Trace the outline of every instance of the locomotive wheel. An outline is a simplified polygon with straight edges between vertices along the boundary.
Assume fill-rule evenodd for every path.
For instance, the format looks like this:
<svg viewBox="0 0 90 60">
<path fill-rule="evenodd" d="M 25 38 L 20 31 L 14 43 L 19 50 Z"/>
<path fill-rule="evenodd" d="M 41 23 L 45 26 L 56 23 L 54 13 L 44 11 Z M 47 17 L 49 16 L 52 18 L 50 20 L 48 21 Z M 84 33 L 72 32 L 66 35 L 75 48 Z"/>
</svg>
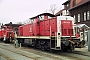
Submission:
<svg viewBox="0 0 90 60">
<path fill-rule="evenodd" d="M 84 47 L 85 44 L 85 40 L 82 40 L 81 43 L 81 47 Z"/>
<path fill-rule="evenodd" d="M 41 46 L 41 50 L 45 50 L 44 46 Z"/>
<path fill-rule="evenodd" d="M 70 49 L 67 51 L 70 52 L 74 52 L 75 47 L 73 46 L 75 45 L 70 46 Z"/>
<path fill-rule="evenodd" d="M 54 53 L 56 51 L 52 49 L 48 50 L 52 53 Z"/>
<path fill-rule="evenodd" d="M 65 52 L 68 50 L 65 48 L 63 49 L 61 50 Z"/>
</svg>

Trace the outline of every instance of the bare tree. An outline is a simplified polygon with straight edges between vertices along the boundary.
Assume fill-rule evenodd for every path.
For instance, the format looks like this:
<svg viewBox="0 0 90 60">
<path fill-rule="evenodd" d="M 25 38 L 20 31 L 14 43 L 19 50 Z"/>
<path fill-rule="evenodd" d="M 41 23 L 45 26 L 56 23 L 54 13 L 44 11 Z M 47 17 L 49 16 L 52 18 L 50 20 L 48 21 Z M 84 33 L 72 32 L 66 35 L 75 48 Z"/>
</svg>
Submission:
<svg viewBox="0 0 90 60">
<path fill-rule="evenodd" d="M 30 19 L 25 19 L 27 20 L 23 21 L 23 24 L 29 24 L 31 22 Z"/>
<path fill-rule="evenodd" d="M 56 8 L 57 10 L 56 4 L 52 4 L 51 6 L 50 4 L 50 10 L 49 11 L 53 14 L 55 14 Z"/>
<path fill-rule="evenodd" d="M 22 22 L 17 22 L 17 24 L 22 24 Z"/>
<path fill-rule="evenodd" d="M 47 13 L 47 9 L 46 8 L 45 13 Z"/>
</svg>

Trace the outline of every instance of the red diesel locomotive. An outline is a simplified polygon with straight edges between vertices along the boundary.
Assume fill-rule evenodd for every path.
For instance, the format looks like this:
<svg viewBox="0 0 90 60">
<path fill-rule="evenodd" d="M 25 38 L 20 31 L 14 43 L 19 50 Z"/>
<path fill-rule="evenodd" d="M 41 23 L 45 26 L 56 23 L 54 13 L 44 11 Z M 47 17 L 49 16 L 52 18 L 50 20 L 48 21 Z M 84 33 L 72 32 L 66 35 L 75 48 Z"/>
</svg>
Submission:
<svg viewBox="0 0 90 60">
<path fill-rule="evenodd" d="M 35 47 L 36 48 L 44 50 L 51 50 L 49 51 L 58 50 L 65 50 L 74 51 L 74 48 L 77 47 L 81 47 L 82 45 L 82 44 L 79 38 L 76 38 L 74 31 L 74 29 L 73 18 L 69 16 L 57 16 L 56 18 L 56 16 L 49 13 L 43 13 L 41 14 L 31 18 L 28 19 L 30 19 L 30 23 L 28 24 L 23 25 L 19 27 L 19 34 L 16 38 L 18 39 L 19 43 L 24 44 L 30 45 Z"/>
<path fill-rule="evenodd" d="M 9 28 L 11 27 L 4 26 L 0 28 L 0 41 L 3 42 L 1 41 L 6 42 L 12 42 L 13 39 L 14 41 L 14 33 L 13 29 Z"/>
</svg>

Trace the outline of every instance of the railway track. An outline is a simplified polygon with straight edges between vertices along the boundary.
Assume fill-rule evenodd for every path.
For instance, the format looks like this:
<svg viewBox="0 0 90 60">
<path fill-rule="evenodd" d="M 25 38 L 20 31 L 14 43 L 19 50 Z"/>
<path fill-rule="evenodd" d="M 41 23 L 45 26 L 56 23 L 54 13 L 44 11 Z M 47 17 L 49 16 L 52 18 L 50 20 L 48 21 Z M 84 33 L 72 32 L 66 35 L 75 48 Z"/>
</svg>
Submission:
<svg viewBox="0 0 90 60">
<path fill-rule="evenodd" d="M 5 45 L 0 44 L 0 48 L 7 50 L 11 52 L 16 53 L 20 55 L 24 56 L 28 58 L 30 58 L 34 60 L 38 60 L 38 58 L 34 58 L 21 53 L 17 51 L 11 50 L 5 47 L 7 46 Z M 46 56 L 55 60 L 64 60 L 62 59 L 57 57 L 46 55 L 48 54 L 44 54 L 44 56 Z M 37 54 L 41 56 L 43 55 L 39 52 L 36 53 L 35 50 L 33 53 L 32 51 L 32 53 Z M 2 48 L 2 46 L 3 46 L 3 47 Z M 30 51 L 29 50 L 29 52 L 30 52 Z M 34 53 L 34 52 L 35 52 L 35 53 Z"/>
<path fill-rule="evenodd" d="M 27 49 L 28 48 L 24 49 L 23 50 L 34 53 L 35 54 L 37 54 L 41 56 L 43 55 L 43 56 L 51 58 L 57 60 L 64 60 L 62 58 L 57 56 L 52 53 L 50 53 L 46 51 L 47 52 L 40 50 L 36 49 L 35 51 L 33 48 L 31 48 L 27 50 Z M 37 51 L 36 52 L 36 50 L 37 50 Z M 52 54 L 54 55 L 51 55 Z"/>
<path fill-rule="evenodd" d="M 24 49 L 25 51 L 32 52 L 39 55 L 43 55 L 47 57 L 54 58 L 52 59 L 60 60 L 60 58 L 63 57 L 62 60 L 64 60 L 65 60 L 65 57 L 71 58 L 69 59 L 73 60 L 75 59 L 76 60 L 84 60 L 80 58 L 79 58 L 69 55 L 67 55 L 67 52 L 60 51 L 58 52 L 52 53 L 48 51 L 36 50 L 38 51 L 34 50 L 32 49 L 34 48 L 30 48 L 29 50 L 26 49 L 28 48 Z M 69 52 L 68 54 L 70 54 Z M 41 51 L 41 52 L 40 53 L 40 51 Z M 45 55 L 45 53 L 46 53 L 46 54 Z M 48 53 L 48 54 L 47 55 L 47 53 Z M 61 56 L 62 57 L 60 57 L 60 56 Z M 66 58 L 66 59 L 67 59 L 68 58 Z M 64 59 L 63 59 L 63 58 L 64 58 Z"/>
<path fill-rule="evenodd" d="M 86 56 L 90 57 L 90 55 L 85 54 L 77 52 L 72 52 L 75 54 Z M 84 53 L 85 53 L 85 52 L 84 51 Z"/>
<path fill-rule="evenodd" d="M 5 45 L 0 46 L 0 48 L 4 49 L 4 50 L 8 50 L 8 51 L 21 55 L 22 56 L 35 60 L 38 60 L 37 58 L 34 58 L 21 53 L 14 50 L 11 50 L 4 47 L 1 47 Z M 4 58 L 8 60 L 13 60 L 13 59 L 11 59 L 8 57 L 2 54 L 0 55 L 3 56 Z M 1 45 L 1 44 L 0 44 Z"/>
<path fill-rule="evenodd" d="M 59 55 L 59 54 L 65 56 L 76 58 L 78 59 L 76 60 L 89 60 L 90 58 L 90 54 L 88 54 L 84 52 L 78 51 L 76 51 L 72 53 L 70 52 L 63 52 L 55 53 Z"/>
<path fill-rule="evenodd" d="M 26 50 L 25 51 L 27 50 L 27 51 L 34 52 L 35 54 L 43 55 L 47 57 L 49 56 L 49 57 L 53 57 L 53 59 L 56 58 L 55 56 L 59 55 L 63 57 L 68 57 L 72 59 L 76 58 L 77 60 L 85 60 L 85 59 L 83 59 L 85 56 L 86 58 L 88 57 L 89 59 L 90 55 L 88 54 L 87 53 L 85 54 L 85 52 L 75 51 L 76 52 L 70 53 L 70 52 L 63 52 L 63 51 L 58 51 L 54 53 L 51 53 L 46 51 L 43 51 L 38 53 L 37 51 L 41 51 L 41 50 L 34 51 L 34 49 L 33 48 L 28 48 L 29 50 L 27 50 L 27 48 L 26 47 L 23 47 L 26 48 Z M 53 55 L 55 55 L 54 57 L 50 55 L 47 54 L 43 54 L 43 52 L 48 53 Z M 83 58 L 81 58 L 82 56 Z M 84 54 L 83 54 L 84 53 Z M 58 56 L 59 57 L 59 56 Z"/>
<path fill-rule="evenodd" d="M 70 60 L 74 59 L 72 60 L 83 60 L 85 59 L 81 58 L 76 57 L 79 55 L 82 56 L 86 57 L 90 57 L 90 55 L 86 55 L 82 53 L 77 52 L 71 53 L 59 51 L 58 53 L 58 51 L 54 53 L 51 53 L 47 51 L 44 51 L 32 48 L 33 47 L 22 47 L 21 49 L 26 51 L 29 52 L 42 56 L 42 55 L 46 57 L 51 58 L 55 60 L 64 60 L 68 58 L 71 58 L 68 60 L 72 59 Z M 33 58 L 31 57 L 16 51 L 11 51 L 13 50 L 8 49 L 9 51 L 19 54 L 28 58 L 30 58 L 34 60 L 38 60 L 38 58 Z M 0 44 L 1 45 L 4 46 L 3 49 L 7 49 L 5 47 L 7 46 L 5 45 Z M 77 55 L 77 56 L 73 56 L 73 55 Z M 3 48 L 1 46 L 0 47 Z M 11 45 L 10 44 L 10 46 L 11 46 Z M 13 46 L 13 48 L 14 48 L 14 47 Z M 63 57 L 63 58 L 62 59 L 62 57 Z"/>
<path fill-rule="evenodd" d="M 8 57 L 3 54 L 0 53 L 0 56 L 5 58 L 7 60 L 12 60 L 12 59 Z M 1 60 L 1 57 L 0 59 Z"/>
<path fill-rule="evenodd" d="M 55 60 L 63 60 L 67 59 L 67 58 L 63 56 L 58 56 L 60 55 L 56 56 L 57 55 L 52 53 L 45 51 L 47 52 L 36 49 L 24 47 L 21 49 L 24 50 L 38 55 L 43 56 L 54 59 Z M 0 48 L 1 47 L 4 48 L 10 46 L 9 47 L 12 45 L 9 46 L 8 44 L 8 46 L 4 44 L 1 44 Z M 17 52 L 16 52 L 14 53 L 19 53 Z M 14 49 L 13 47 L 12 49 Z M 2 46 L 3 46 L 4 47 L 2 47 Z M 8 48 L 6 48 L 6 49 L 7 49 Z M 11 49 L 11 51 L 12 51 L 12 50 Z M 20 54 L 21 54 L 21 53 L 20 52 Z M 53 54 L 53 55 L 52 56 L 52 54 Z M 65 58 L 62 58 L 63 57 Z M 72 60 L 72 59 L 71 58 L 71 60 Z M 77 59 L 76 58 L 76 60 L 77 60 Z"/>
</svg>

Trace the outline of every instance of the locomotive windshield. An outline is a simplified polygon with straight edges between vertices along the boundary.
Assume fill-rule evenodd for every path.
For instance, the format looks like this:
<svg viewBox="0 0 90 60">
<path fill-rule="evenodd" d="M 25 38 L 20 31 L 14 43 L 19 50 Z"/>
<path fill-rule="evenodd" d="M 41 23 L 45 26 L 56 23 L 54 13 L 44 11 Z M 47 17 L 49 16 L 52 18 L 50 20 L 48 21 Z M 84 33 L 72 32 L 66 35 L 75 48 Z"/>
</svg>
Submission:
<svg viewBox="0 0 90 60">
<path fill-rule="evenodd" d="M 42 15 L 37 18 L 40 20 L 44 20 L 44 15 Z"/>
</svg>

